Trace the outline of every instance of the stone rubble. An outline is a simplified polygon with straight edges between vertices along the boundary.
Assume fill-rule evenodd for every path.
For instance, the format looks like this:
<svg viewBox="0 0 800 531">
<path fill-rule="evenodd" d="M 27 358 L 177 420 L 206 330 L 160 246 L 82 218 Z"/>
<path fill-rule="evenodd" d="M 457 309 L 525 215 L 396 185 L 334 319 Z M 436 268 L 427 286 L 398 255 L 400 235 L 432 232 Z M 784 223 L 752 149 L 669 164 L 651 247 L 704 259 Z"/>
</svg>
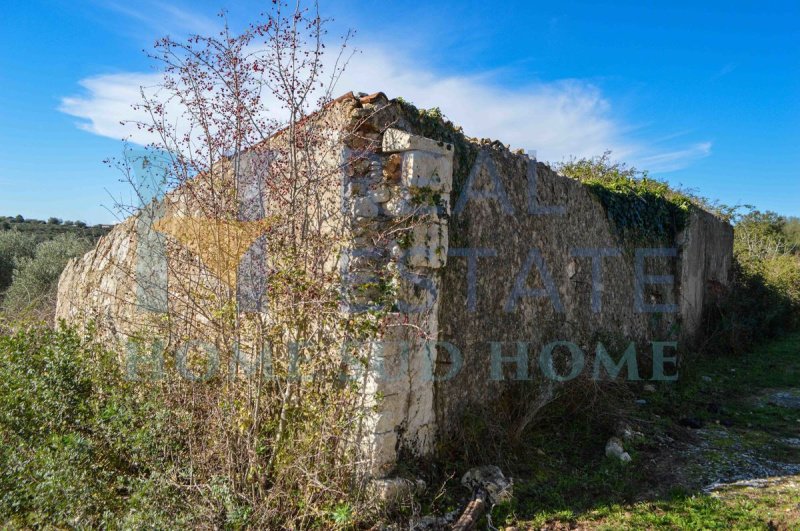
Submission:
<svg viewBox="0 0 800 531">
<path fill-rule="evenodd" d="M 608 440 L 605 449 L 605 453 L 607 457 L 616 459 L 623 463 L 629 463 L 632 459 L 631 457 L 624 449 L 622 441 L 618 437 L 613 437 Z"/>
</svg>

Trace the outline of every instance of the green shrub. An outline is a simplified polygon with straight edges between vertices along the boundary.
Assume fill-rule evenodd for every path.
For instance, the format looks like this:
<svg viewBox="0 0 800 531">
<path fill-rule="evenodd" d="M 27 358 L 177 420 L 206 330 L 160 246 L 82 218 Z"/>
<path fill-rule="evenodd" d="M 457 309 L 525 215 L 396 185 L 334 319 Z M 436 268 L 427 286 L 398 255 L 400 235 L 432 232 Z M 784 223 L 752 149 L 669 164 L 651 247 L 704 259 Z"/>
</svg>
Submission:
<svg viewBox="0 0 800 531">
<path fill-rule="evenodd" d="M 43 242 L 36 246 L 33 258 L 26 256 L 16 260 L 12 283 L 6 292 L 3 304 L 4 309 L 13 314 L 18 314 L 53 306 L 59 277 L 70 258 L 84 254 L 90 249 L 91 245 L 88 241 L 69 234 L 63 234 L 51 240 Z"/>
<path fill-rule="evenodd" d="M 786 219 L 783 229 L 788 243 L 796 254 L 800 254 L 800 218 L 796 217 L 791 217 Z"/>
<path fill-rule="evenodd" d="M 554 165 L 556 172 L 582 182 L 599 199 L 621 238 L 639 244 L 654 242 L 673 242 L 677 234 L 687 225 L 689 211 L 694 205 L 709 210 L 716 210 L 707 200 L 689 192 L 671 187 L 668 183 L 650 177 L 648 171 L 641 171 L 624 163 L 611 161 L 611 152 L 606 152 L 602 155 L 591 158 L 573 159 L 567 162 Z"/>
<path fill-rule="evenodd" d="M 755 263 L 776 256 L 787 254 L 791 249 L 791 245 L 785 231 L 786 219 L 773 212 L 762 212 L 754 210 L 740 217 L 736 222 L 735 229 L 734 251 L 739 260 L 748 263 Z"/>
<path fill-rule="evenodd" d="M 795 329 L 800 325 L 800 256 L 793 254 L 793 245 L 786 232 L 784 218 L 772 212 L 752 211 L 737 218 L 734 227 L 734 258 L 732 287 L 708 318 L 707 334 L 707 346 L 710 350 L 723 353 L 744 351 L 761 341 Z"/>
<path fill-rule="evenodd" d="M 173 528 L 180 522 L 181 508 L 176 491 L 165 481 L 171 474 L 163 456 L 176 449 L 176 444 L 168 439 L 164 426 L 168 413 L 158 402 L 157 390 L 124 380 L 117 357 L 71 330 L 54 330 L 39 327 L 0 337 L 0 510 L 2 528 L 37 528 L 41 527 L 72 528 Z"/>
<path fill-rule="evenodd" d="M 19 261 L 28 259 L 33 257 L 37 243 L 37 239 L 31 235 L 12 230 L 13 231 L 5 231 L 0 233 L 0 293 L 6 290 L 11 283 L 15 267 Z"/>
</svg>

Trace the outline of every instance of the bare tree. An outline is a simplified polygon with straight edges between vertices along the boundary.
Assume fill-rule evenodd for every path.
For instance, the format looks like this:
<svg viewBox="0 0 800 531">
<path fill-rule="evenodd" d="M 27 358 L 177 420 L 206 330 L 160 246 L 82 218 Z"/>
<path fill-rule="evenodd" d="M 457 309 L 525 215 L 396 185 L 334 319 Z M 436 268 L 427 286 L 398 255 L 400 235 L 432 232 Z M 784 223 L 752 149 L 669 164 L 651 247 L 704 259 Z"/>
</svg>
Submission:
<svg viewBox="0 0 800 531">
<path fill-rule="evenodd" d="M 163 84 L 142 90 L 142 120 L 132 125 L 153 136 L 145 152 L 115 162 L 135 190 L 139 204 L 128 205 L 133 216 L 127 227 L 136 234 L 139 256 L 127 273 L 135 284 L 156 284 L 155 291 L 128 302 L 149 315 L 131 321 L 128 333 L 140 341 L 157 337 L 166 347 L 168 360 L 184 378 L 168 372 L 161 383 L 176 413 L 173 429 L 190 431 L 187 473 L 178 483 L 189 493 L 205 492 L 221 473 L 236 502 L 255 509 L 248 522 L 261 528 L 277 521 L 303 526 L 316 517 L 314 508 L 353 495 L 353 442 L 358 425 L 358 391 L 341 380 L 341 342 L 359 324 L 341 312 L 341 288 L 335 267 L 347 230 L 340 197 L 342 172 L 373 149 L 367 144 L 349 160 L 341 160 L 341 142 L 355 130 L 349 113 L 337 113 L 332 91 L 351 56 L 348 33 L 330 57 L 325 46 L 326 24 L 317 4 L 273 2 L 261 20 L 235 35 L 222 13 L 222 30 L 215 36 L 191 36 L 186 42 L 165 38 L 158 41 L 153 56 L 164 68 Z M 211 514 L 227 509 L 211 496 L 200 496 Z"/>
</svg>

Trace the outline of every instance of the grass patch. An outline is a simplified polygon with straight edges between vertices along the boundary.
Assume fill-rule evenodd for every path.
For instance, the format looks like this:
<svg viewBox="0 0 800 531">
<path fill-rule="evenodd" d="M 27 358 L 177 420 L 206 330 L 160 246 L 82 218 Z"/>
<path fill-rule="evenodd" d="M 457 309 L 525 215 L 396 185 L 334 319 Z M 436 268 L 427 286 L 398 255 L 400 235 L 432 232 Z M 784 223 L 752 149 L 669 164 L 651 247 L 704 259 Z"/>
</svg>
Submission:
<svg viewBox="0 0 800 531">
<path fill-rule="evenodd" d="M 761 347 L 745 355 L 727 358 L 695 359 L 681 367 L 681 379 L 673 384 L 663 384 L 657 393 L 646 394 L 647 404 L 632 412 L 629 420 L 647 428 L 645 435 L 625 443 L 634 460 L 626 467 L 603 456 L 604 444 L 610 434 L 609 419 L 599 421 L 573 414 L 541 425 L 526 436 L 534 451 L 527 453 L 527 462 L 515 462 L 515 497 L 510 503 L 493 508 L 493 525 L 516 525 L 525 528 L 670 529 L 793 529 L 800 525 L 800 476 L 788 476 L 757 487 L 728 486 L 709 495 L 697 490 L 716 471 L 751 465 L 753 458 L 792 463 L 800 462 L 800 450 L 782 441 L 800 436 L 800 410 L 769 403 L 775 391 L 796 388 L 800 379 L 800 334 L 795 333 Z M 702 431 L 692 430 L 679 426 L 680 418 L 693 417 L 705 423 Z M 662 445 L 657 442 L 666 438 L 672 442 Z M 694 444 L 697 452 L 684 452 Z"/>
<path fill-rule="evenodd" d="M 800 520 L 798 512 L 800 493 L 794 483 L 789 481 L 758 489 L 730 488 L 713 495 L 676 493 L 668 500 L 639 503 L 627 506 L 616 505 L 602 508 L 582 516 L 576 523 L 585 526 L 604 530 L 629 529 L 740 529 L 744 530 L 793 528 Z"/>
</svg>

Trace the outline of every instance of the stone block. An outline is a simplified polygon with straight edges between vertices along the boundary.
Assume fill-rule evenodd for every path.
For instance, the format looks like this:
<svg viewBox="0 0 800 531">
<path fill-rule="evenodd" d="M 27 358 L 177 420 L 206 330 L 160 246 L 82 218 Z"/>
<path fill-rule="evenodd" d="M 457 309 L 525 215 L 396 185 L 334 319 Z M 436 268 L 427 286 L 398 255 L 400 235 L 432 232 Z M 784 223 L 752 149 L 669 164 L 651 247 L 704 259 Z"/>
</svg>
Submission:
<svg viewBox="0 0 800 531">
<path fill-rule="evenodd" d="M 382 149 L 384 153 L 389 153 L 413 150 L 420 150 L 452 156 L 453 150 L 452 144 L 447 143 L 411 134 L 395 128 L 390 128 L 385 131 L 382 141 Z"/>
<path fill-rule="evenodd" d="M 387 187 L 383 186 L 379 186 L 370 190 L 368 193 L 367 197 L 375 203 L 386 203 L 391 197 L 391 192 Z"/>
<path fill-rule="evenodd" d="M 424 492 L 426 485 L 424 481 L 418 479 L 414 481 L 403 478 L 391 478 L 387 479 L 372 480 L 370 483 L 370 491 L 381 501 L 392 506 L 409 498 L 415 494 Z"/>
<path fill-rule="evenodd" d="M 352 205 L 353 212 L 353 216 L 357 218 L 373 218 L 377 216 L 379 211 L 377 204 L 369 198 L 354 198 Z"/>
<path fill-rule="evenodd" d="M 424 151 L 410 151 L 404 154 L 401 179 L 404 186 L 429 189 L 435 192 L 450 193 L 452 186 L 452 159 L 447 156 Z"/>
<path fill-rule="evenodd" d="M 437 268 L 441 268 L 446 264 L 448 247 L 448 228 L 446 223 L 442 222 L 435 223 L 424 223 L 414 226 L 412 230 L 412 246 L 406 254 L 406 262 L 408 266 L 414 268 L 418 267 Z"/>
<path fill-rule="evenodd" d="M 401 218 L 409 216 L 413 214 L 416 209 L 404 195 L 395 194 L 385 203 L 383 205 L 384 212 L 390 217 Z"/>
</svg>

